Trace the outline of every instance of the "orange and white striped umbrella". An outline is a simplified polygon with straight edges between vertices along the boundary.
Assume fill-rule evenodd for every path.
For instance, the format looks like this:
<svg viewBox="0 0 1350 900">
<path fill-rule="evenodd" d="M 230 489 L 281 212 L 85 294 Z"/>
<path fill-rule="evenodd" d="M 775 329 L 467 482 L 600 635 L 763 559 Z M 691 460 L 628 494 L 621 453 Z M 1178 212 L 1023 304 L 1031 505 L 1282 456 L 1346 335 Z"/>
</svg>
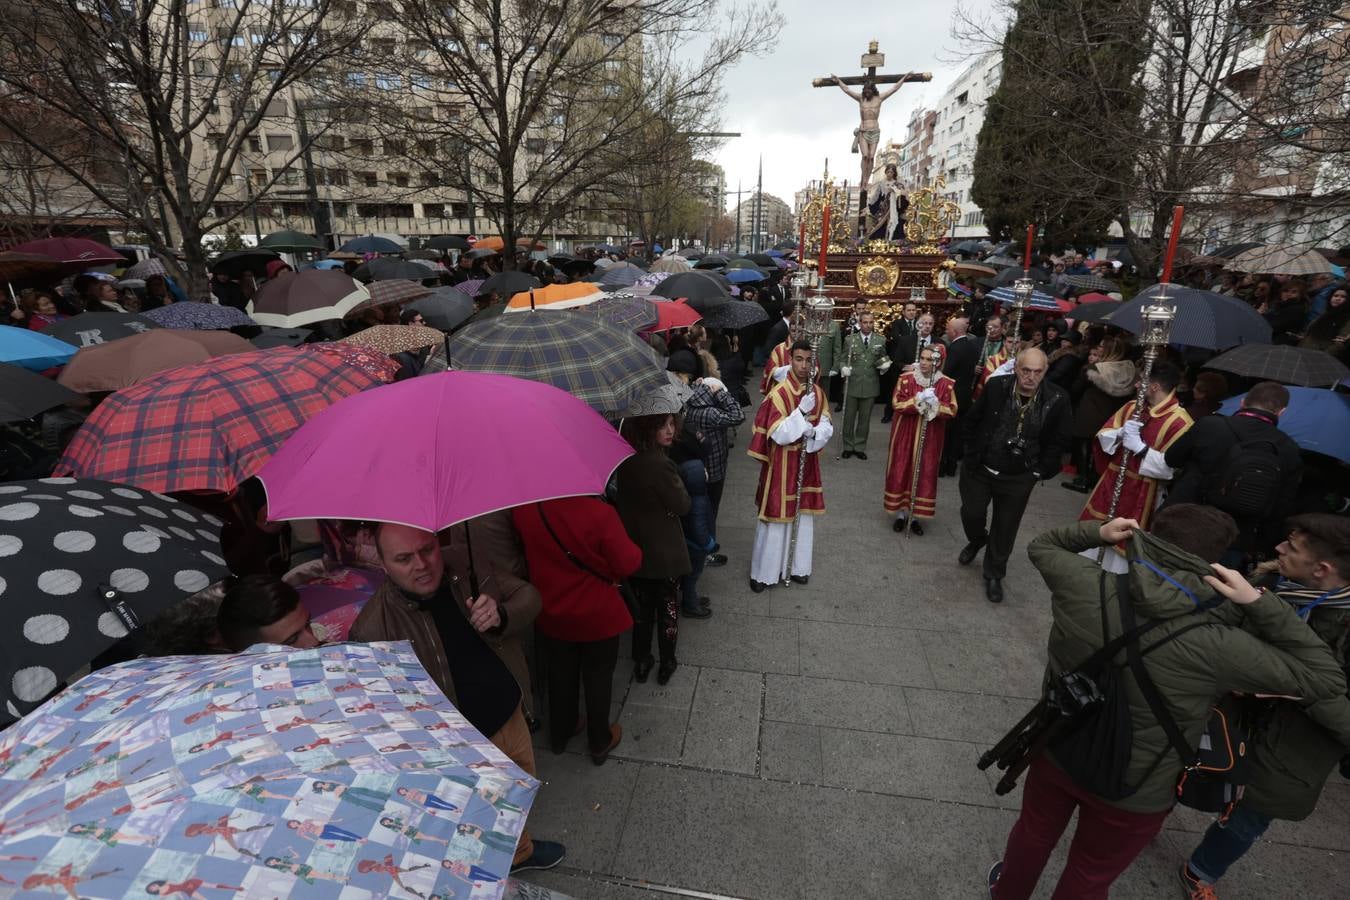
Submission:
<svg viewBox="0 0 1350 900">
<path fill-rule="evenodd" d="M 508 302 L 504 311 L 508 313 L 542 309 L 560 310 L 583 306 L 596 302 L 609 296 L 605 291 L 600 290 L 596 284 L 588 282 L 578 282 L 570 284 L 551 285 L 514 294 Z"/>
</svg>

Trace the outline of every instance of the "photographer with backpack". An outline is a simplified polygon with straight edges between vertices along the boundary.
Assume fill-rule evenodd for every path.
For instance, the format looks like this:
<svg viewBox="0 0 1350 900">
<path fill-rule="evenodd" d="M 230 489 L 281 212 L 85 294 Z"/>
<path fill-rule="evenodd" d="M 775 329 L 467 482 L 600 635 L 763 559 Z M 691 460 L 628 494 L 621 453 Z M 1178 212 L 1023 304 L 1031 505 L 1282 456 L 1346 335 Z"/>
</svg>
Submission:
<svg viewBox="0 0 1350 900">
<path fill-rule="evenodd" d="M 1092 900 L 1106 897 L 1111 884 L 1159 832 L 1197 758 L 1193 751 L 1210 720 L 1212 703 L 1234 691 L 1285 695 L 1322 702 L 1308 708 L 1319 723 L 1333 728 L 1350 713 L 1344 674 L 1328 648 L 1277 595 L 1254 588 L 1237 572 L 1213 563 L 1235 539 L 1237 530 L 1230 516 L 1212 508 L 1183 503 L 1158 512 L 1151 535 L 1143 533 L 1132 519 L 1080 523 L 1043 533 L 1028 546 L 1028 554 L 1052 593 L 1053 623 L 1048 643 L 1047 700 L 1072 693 L 1078 714 L 1063 702 L 1065 727 L 1032 745 L 1019 818 L 1010 833 L 1004 858 L 989 870 L 990 897 L 1005 900 L 1028 899 L 1075 810 L 1079 822 L 1053 900 Z M 1107 575 L 1081 551 L 1125 541 L 1128 545 L 1129 572 Z M 1090 680 L 1066 678 L 1107 656 Z M 1108 643 L 1123 648 L 1101 655 Z"/>
<path fill-rule="evenodd" d="M 1165 504 L 1199 503 L 1219 508 L 1233 517 L 1240 532 L 1224 561 L 1237 567 L 1244 555 L 1256 553 L 1268 554 L 1283 537 L 1282 522 L 1292 512 L 1304 465 L 1295 441 L 1277 428 L 1280 417 L 1289 404 L 1290 396 L 1286 386 L 1269 381 L 1258 383 L 1243 397 L 1239 411 L 1231 416 L 1210 415 L 1200 419 L 1165 451 L 1166 465 L 1183 471 L 1173 482 Z"/>
</svg>

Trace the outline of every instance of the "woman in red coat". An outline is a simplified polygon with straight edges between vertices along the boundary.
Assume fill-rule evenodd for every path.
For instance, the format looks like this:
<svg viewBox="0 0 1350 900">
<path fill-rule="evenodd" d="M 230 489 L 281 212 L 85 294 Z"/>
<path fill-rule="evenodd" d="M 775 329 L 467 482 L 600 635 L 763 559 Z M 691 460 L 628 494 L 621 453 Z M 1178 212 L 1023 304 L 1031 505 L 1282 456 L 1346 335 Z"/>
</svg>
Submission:
<svg viewBox="0 0 1350 900">
<path fill-rule="evenodd" d="M 572 497 L 517 507 L 513 512 L 514 523 L 523 541 L 532 584 L 538 589 L 543 603 L 535 625 L 543 645 L 550 710 L 549 725 L 553 753 L 563 753 L 578 724 L 579 688 L 585 689 L 588 748 L 596 765 L 603 764 L 622 738 L 621 725 L 609 723 L 612 679 L 617 662 L 620 638 L 634 623 L 616 584 L 640 568 L 642 551 L 630 539 L 615 509 L 596 497 Z"/>
</svg>

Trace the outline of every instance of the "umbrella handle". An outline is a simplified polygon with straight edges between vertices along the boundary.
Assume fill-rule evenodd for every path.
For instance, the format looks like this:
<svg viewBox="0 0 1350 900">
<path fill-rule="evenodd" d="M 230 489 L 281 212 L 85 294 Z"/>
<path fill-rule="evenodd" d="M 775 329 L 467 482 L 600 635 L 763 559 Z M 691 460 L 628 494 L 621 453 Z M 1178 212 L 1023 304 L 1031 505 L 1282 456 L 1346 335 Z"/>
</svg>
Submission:
<svg viewBox="0 0 1350 900">
<path fill-rule="evenodd" d="M 466 520 L 464 524 L 466 548 L 468 556 L 469 578 L 471 597 L 471 602 L 475 602 L 480 594 L 480 589 L 474 561 L 472 546 L 470 524 Z"/>
</svg>

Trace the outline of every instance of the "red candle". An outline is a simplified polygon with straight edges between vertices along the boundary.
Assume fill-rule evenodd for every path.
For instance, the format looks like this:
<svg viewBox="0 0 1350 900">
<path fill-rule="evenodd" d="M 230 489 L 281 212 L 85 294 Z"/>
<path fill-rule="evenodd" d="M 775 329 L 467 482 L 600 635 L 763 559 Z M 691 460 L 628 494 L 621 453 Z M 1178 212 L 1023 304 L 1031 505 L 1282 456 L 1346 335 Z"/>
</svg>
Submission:
<svg viewBox="0 0 1350 900">
<path fill-rule="evenodd" d="M 1034 224 L 1028 224 L 1024 257 L 1024 272 L 1028 272 L 1031 266 L 1033 239 L 1034 241 L 1035 228 Z"/>
<path fill-rule="evenodd" d="M 803 216 L 799 223 L 798 262 L 804 264 L 805 248 L 805 221 Z"/>
<path fill-rule="evenodd" d="M 826 270 L 826 258 L 828 249 L 829 233 L 831 210 L 828 201 L 824 207 L 823 212 L 821 238 L 818 263 L 818 276 L 823 286 Z"/>
<path fill-rule="evenodd" d="M 1184 212 L 1184 206 L 1178 205 L 1174 207 L 1170 233 L 1162 270 L 1161 281 L 1165 283 L 1170 282 L 1170 276 L 1181 230 L 1181 226 Z"/>
</svg>

